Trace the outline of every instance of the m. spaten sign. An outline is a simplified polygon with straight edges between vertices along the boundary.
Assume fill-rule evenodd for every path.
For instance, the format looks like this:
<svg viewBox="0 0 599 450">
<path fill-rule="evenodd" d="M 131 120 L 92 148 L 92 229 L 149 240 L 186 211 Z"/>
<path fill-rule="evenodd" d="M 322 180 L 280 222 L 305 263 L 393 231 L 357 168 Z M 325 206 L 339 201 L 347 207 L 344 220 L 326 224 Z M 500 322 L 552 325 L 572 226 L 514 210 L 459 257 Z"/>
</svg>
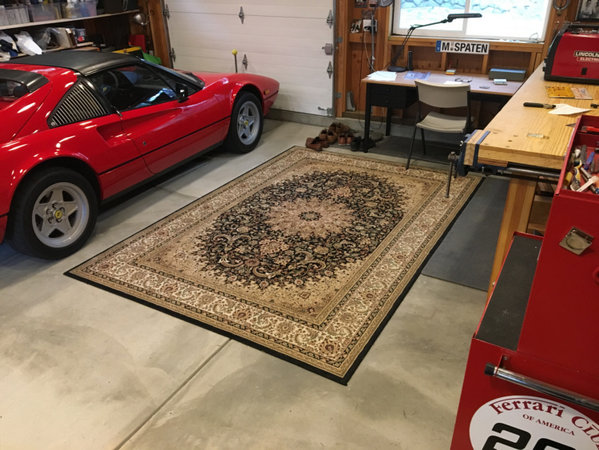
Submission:
<svg viewBox="0 0 599 450">
<path fill-rule="evenodd" d="M 459 53 L 480 54 L 488 54 L 489 50 L 489 43 L 477 42 L 451 41 L 436 41 L 436 51 L 439 52 Z"/>
</svg>

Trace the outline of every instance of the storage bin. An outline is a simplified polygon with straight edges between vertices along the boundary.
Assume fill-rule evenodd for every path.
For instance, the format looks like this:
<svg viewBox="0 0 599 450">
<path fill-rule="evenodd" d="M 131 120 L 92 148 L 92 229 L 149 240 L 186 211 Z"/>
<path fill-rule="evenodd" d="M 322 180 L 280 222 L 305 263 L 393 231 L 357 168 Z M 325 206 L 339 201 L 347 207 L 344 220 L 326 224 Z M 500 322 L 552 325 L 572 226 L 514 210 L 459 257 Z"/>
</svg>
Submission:
<svg viewBox="0 0 599 450">
<path fill-rule="evenodd" d="M 45 4 L 42 3 L 38 4 L 33 4 L 29 5 L 29 11 L 30 17 L 32 22 L 47 21 L 54 20 L 62 18 L 61 13 L 58 4 Z"/>
<path fill-rule="evenodd" d="M 30 22 L 28 10 L 25 5 L 13 5 L 9 6 L 5 6 L 4 11 L 9 25 L 28 23 Z"/>
<path fill-rule="evenodd" d="M 89 17 L 97 15 L 97 1 L 95 0 L 91 0 L 93 1 L 86 1 L 80 2 L 82 14 L 83 14 L 82 17 Z"/>
<path fill-rule="evenodd" d="M 5 7 L 4 5 L 0 5 L 0 27 L 3 26 L 9 25 L 8 18 L 6 14 Z"/>
<path fill-rule="evenodd" d="M 62 10 L 62 14 L 63 18 L 72 18 L 89 17 L 97 15 L 96 4 L 96 0 L 89 1 L 83 1 L 71 3 L 61 3 Z"/>
</svg>

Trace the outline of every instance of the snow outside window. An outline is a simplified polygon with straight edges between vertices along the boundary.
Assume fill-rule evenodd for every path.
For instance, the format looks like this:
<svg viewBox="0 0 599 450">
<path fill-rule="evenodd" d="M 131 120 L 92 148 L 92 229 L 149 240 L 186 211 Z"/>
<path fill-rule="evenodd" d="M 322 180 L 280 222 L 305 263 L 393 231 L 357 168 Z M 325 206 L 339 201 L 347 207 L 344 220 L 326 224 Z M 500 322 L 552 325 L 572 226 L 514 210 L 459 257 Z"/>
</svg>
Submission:
<svg viewBox="0 0 599 450">
<path fill-rule="evenodd" d="M 425 24 L 442 20 L 446 18 L 448 14 L 463 13 L 481 13 L 483 18 L 463 19 L 457 19 L 452 22 L 419 29 L 415 31 L 414 36 L 493 39 L 531 41 L 535 42 L 544 40 L 544 33 L 550 9 L 551 0 L 395 0 L 393 22 L 393 34 L 405 34 L 410 26 L 418 24 Z"/>
</svg>

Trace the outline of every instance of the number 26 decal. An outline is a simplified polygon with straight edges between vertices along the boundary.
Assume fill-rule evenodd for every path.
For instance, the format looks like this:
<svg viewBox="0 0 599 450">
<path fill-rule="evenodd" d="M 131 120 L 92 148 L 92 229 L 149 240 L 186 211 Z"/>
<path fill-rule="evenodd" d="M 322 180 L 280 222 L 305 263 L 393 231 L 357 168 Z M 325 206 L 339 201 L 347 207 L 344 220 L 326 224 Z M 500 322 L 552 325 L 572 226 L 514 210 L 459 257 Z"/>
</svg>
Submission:
<svg viewBox="0 0 599 450">
<path fill-rule="evenodd" d="M 481 450 L 499 450 L 507 448 L 519 450 L 525 450 L 532 436 L 529 432 L 504 423 L 496 423 L 491 430 L 499 434 L 496 436 L 489 436 Z M 537 441 L 532 450 L 577 450 L 574 448 L 554 441 L 546 438 L 542 438 Z M 497 448 L 496 444 L 504 444 Z"/>
</svg>

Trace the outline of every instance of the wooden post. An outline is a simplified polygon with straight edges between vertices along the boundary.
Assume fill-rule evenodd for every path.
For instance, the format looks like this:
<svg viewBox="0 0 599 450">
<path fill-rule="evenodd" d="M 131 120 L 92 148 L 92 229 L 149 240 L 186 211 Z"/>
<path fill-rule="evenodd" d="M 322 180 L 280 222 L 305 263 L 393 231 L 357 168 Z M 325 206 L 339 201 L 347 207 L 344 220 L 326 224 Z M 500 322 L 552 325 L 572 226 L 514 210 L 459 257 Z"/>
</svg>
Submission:
<svg viewBox="0 0 599 450">
<path fill-rule="evenodd" d="M 172 67 L 170 59 L 170 53 L 169 38 L 167 32 L 167 28 L 163 12 L 163 4 L 162 0 L 146 0 L 146 10 L 149 18 L 151 35 L 154 51 L 156 56 L 160 57 L 163 65 L 167 67 Z"/>
<path fill-rule="evenodd" d="M 347 110 L 346 93 L 348 90 L 347 76 L 348 70 L 349 48 L 349 29 L 351 17 L 347 0 L 336 0 L 336 26 L 335 37 L 336 41 L 335 66 L 335 78 L 334 88 L 335 92 L 340 94 L 335 103 L 335 115 L 340 116 Z"/>
</svg>

